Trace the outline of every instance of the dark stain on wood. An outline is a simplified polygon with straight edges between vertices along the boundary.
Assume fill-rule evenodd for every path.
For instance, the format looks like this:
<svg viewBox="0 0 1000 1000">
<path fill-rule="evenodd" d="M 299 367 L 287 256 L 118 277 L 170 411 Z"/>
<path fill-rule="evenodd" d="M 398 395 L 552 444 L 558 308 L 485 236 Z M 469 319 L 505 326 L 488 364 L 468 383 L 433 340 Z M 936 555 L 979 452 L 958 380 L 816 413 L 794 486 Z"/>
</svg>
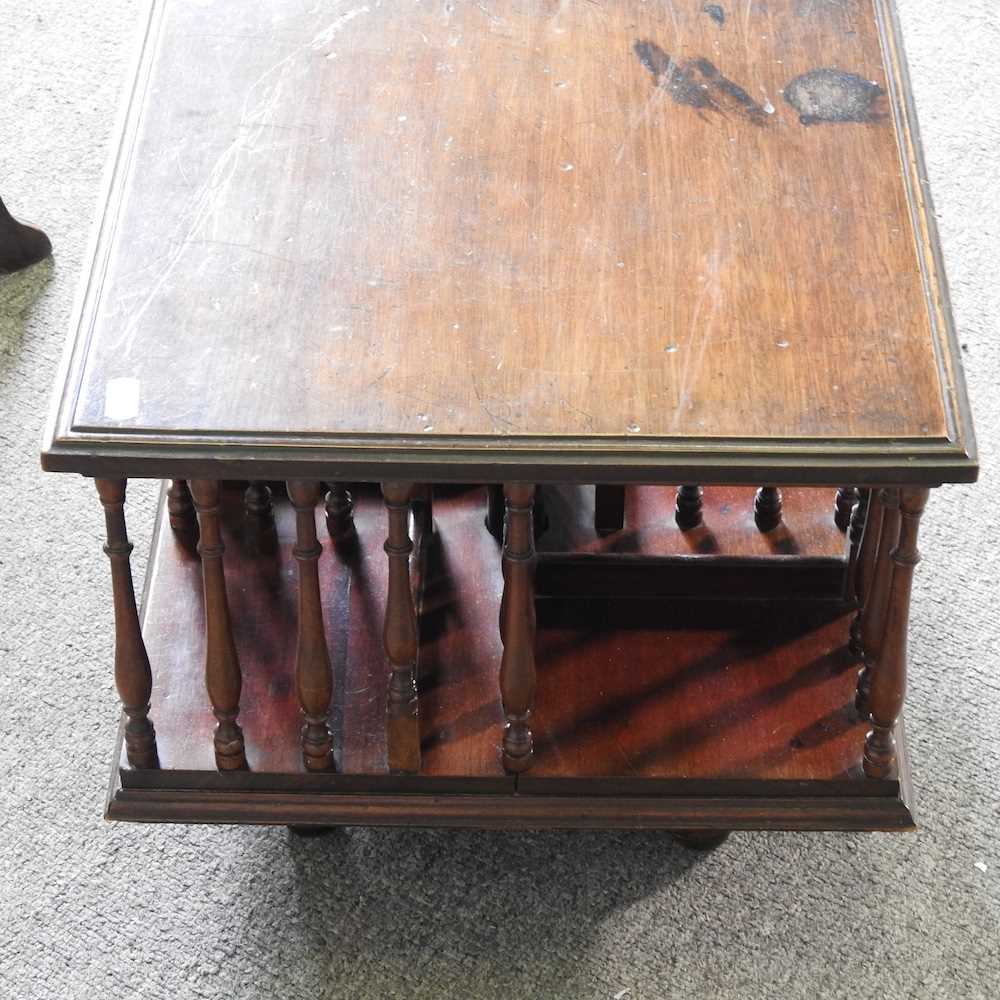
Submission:
<svg viewBox="0 0 1000 1000">
<path fill-rule="evenodd" d="M 724 25 L 726 18 L 726 13 L 722 6 L 717 4 L 705 4 L 703 8 L 703 12 L 713 19 L 720 27 Z"/>
<path fill-rule="evenodd" d="M 729 105 L 742 113 L 757 125 L 767 124 L 768 114 L 764 108 L 757 102 L 740 86 L 727 78 L 706 58 L 694 59 L 690 65 L 720 94 Z"/>
<path fill-rule="evenodd" d="M 634 43 L 634 50 L 641 63 L 654 77 L 657 83 L 668 92 L 675 103 L 692 107 L 699 111 L 730 112 L 740 113 L 756 125 L 767 124 L 768 114 L 742 87 L 725 77 L 713 63 L 705 58 L 697 58 L 678 63 L 656 43 L 648 40 L 639 40 Z"/>
<path fill-rule="evenodd" d="M 869 123 L 881 120 L 886 116 L 876 111 L 875 104 L 886 93 L 878 84 L 854 73 L 832 68 L 820 68 L 798 76 L 784 88 L 784 98 L 799 114 L 801 123 L 807 126 L 823 123 Z"/>
</svg>

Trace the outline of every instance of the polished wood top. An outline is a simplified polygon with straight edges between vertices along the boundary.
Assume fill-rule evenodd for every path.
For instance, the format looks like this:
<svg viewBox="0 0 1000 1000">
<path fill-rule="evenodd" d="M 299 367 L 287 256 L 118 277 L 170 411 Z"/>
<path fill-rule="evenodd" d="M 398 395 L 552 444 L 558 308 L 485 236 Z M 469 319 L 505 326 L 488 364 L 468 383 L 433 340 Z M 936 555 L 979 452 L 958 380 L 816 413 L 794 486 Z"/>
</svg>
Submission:
<svg viewBox="0 0 1000 1000">
<path fill-rule="evenodd" d="M 883 0 L 775 0 L 723 4 L 532 0 L 453 2 L 156 0 L 89 275 L 63 395 L 43 460 L 52 469 L 211 473 L 270 470 L 354 474 L 421 469 L 436 478 L 481 476 L 510 462 L 538 478 L 668 479 L 697 466 L 700 481 L 767 477 L 786 482 L 974 478 L 974 446 L 897 45 Z"/>
</svg>

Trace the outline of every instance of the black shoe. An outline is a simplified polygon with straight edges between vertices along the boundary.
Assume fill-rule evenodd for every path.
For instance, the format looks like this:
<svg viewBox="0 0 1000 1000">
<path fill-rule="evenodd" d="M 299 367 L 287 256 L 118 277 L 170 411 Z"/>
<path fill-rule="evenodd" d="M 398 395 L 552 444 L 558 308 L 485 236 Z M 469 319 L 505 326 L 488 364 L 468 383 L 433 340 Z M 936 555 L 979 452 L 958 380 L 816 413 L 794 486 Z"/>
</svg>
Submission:
<svg viewBox="0 0 1000 1000">
<path fill-rule="evenodd" d="M 0 275 L 12 273 L 30 266 L 48 257 L 52 251 L 52 245 L 46 234 L 38 229 L 19 222 L 13 218 L 0 199 Z"/>
</svg>

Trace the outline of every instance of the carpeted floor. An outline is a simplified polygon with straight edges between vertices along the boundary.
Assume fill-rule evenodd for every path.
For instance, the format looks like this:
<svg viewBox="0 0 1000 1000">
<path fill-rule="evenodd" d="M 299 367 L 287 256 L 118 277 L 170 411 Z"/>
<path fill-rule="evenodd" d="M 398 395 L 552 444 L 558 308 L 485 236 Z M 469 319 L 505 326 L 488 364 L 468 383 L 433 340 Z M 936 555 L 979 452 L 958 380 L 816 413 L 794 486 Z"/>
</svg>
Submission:
<svg viewBox="0 0 1000 1000">
<path fill-rule="evenodd" d="M 101 817 L 117 705 L 111 678 L 112 632 L 99 509 L 88 482 L 39 473 L 37 454 L 52 381 L 61 351 L 140 4 L 129 0 L 0 0 L 0 191 L 16 215 L 45 224 L 57 249 L 55 262 L 0 281 L 0 943 L 0 997 L 4 1000 L 229 997 L 693 998 L 988 998 L 1000 990 L 1000 746 L 1000 658 L 998 652 L 1000 518 L 993 443 L 1000 428 L 997 253 L 1000 248 L 1000 17 L 994 0 L 899 0 L 986 470 L 980 486 L 941 490 L 926 517 L 925 564 L 917 580 L 908 721 L 922 829 L 913 836 L 738 835 L 710 857 L 694 856 L 654 833 L 577 833 L 537 835 L 351 830 L 320 841 L 293 841 L 283 829 L 162 828 L 106 824 Z M 153 508 L 152 487 L 134 487 L 131 508 L 137 554 L 145 551 Z"/>
</svg>

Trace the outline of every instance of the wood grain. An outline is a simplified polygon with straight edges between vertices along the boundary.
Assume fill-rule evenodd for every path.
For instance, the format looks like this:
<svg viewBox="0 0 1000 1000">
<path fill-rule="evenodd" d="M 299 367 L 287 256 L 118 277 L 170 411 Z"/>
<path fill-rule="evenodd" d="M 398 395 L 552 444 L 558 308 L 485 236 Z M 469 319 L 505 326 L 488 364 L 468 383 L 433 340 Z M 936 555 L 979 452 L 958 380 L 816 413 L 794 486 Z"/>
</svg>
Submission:
<svg viewBox="0 0 1000 1000">
<path fill-rule="evenodd" d="M 929 490 L 918 488 L 900 490 L 900 518 L 898 542 L 890 554 L 893 571 L 883 636 L 873 663 L 869 698 L 873 728 L 866 738 L 863 768 L 869 778 L 889 777 L 897 766 L 896 723 L 902 711 L 907 686 L 907 653 L 912 583 L 915 570 L 921 558 L 917 545 L 920 520 L 929 498 Z"/>
<path fill-rule="evenodd" d="M 217 723 L 213 735 L 214 753 L 217 766 L 222 771 L 242 770 L 248 766 L 243 733 L 238 721 L 242 683 L 242 673 L 235 640 L 223 559 L 225 550 L 221 521 L 221 483 L 211 480 L 192 480 L 189 485 L 198 517 L 199 533 L 197 551 L 201 561 L 203 590 L 205 634 L 204 683 Z"/>
<path fill-rule="evenodd" d="M 287 485 L 288 499 L 295 511 L 296 527 L 296 541 L 292 553 L 298 565 L 298 614 L 295 665 L 296 689 L 304 720 L 302 735 L 303 764 L 310 771 L 324 771 L 333 767 L 332 736 L 329 727 L 329 716 L 333 687 L 333 675 L 324 625 L 318 563 L 324 551 L 316 529 L 316 508 L 320 499 L 319 483 L 291 481 Z M 269 503 L 269 513 L 273 512 L 273 506 Z"/>
<path fill-rule="evenodd" d="M 124 508 L 127 485 L 126 480 L 97 480 L 95 485 L 105 514 L 106 536 L 105 553 L 110 559 L 115 628 L 114 676 L 124 715 L 123 737 L 128 765 L 137 768 L 154 768 L 158 766 L 155 731 L 149 716 L 152 681 L 151 667 L 141 631 L 130 563 L 133 546 L 128 538 Z"/>
<path fill-rule="evenodd" d="M 974 476 L 971 432 L 940 293 L 925 297 L 921 269 L 939 283 L 893 38 L 882 3 L 749 2 L 721 27 L 696 4 L 515 2 L 366 5 L 332 11 L 299 1 L 284 7 L 158 0 L 113 198 L 129 192 L 102 239 L 66 397 L 45 461 L 54 469 L 132 448 L 223 461 L 205 440 L 232 437 L 248 463 L 271 459 L 252 442 L 294 439 L 296 449 L 352 447 L 357 461 L 434 452 L 443 464 L 480 463 L 487 450 L 569 446 L 604 465 L 639 455 L 653 467 L 710 440 L 728 459 L 747 449 L 796 466 L 823 442 L 841 443 L 852 461 L 924 471 L 899 457 L 921 455 L 941 475 Z M 831 112 L 808 87 L 835 69 L 859 83 Z M 202 392 L 206 364 L 229 373 L 220 392 Z"/>
<path fill-rule="evenodd" d="M 410 574 L 410 566 L 414 545 L 410 535 L 411 501 L 414 495 L 414 485 L 409 483 L 387 482 L 381 485 L 389 525 L 383 547 L 388 563 L 388 581 L 382 637 L 389 674 L 387 706 L 387 748 L 388 764 L 391 771 L 405 773 L 418 771 L 420 763 L 419 711 L 416 671 L 419 646 L 418 622 Z"/>
</svg>

